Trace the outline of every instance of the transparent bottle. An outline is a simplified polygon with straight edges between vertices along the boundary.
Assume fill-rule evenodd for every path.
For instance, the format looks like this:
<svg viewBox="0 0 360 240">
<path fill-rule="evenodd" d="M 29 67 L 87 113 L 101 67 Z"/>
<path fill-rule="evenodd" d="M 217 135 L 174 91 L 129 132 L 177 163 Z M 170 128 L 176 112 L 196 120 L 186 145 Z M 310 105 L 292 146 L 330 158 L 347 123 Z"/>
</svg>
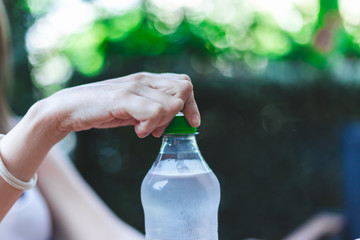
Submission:
<svg viewBox="0 0 360 240">
<path fill-rule="evenodd" d="M 164 134 L 161 148 L 157 158 L 152 167 L 144 178 L 141 188 L 141 199 L 145 215 L 145 224 L 146 240 L 218 240 L 218 208 L 220 200 L 220 186 L 218 180 L 201 155 L 195 137 L 197 130 L 189 125 L 184 116 L 177 115 L 166 130 Z"/>
</svg>

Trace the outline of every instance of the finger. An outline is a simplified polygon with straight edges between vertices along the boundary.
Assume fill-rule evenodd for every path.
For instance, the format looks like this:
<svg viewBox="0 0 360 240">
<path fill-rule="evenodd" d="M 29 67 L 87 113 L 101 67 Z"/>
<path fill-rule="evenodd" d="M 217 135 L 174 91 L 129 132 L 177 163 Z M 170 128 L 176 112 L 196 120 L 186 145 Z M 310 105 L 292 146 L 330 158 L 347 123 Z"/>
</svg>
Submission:
<svg viewBox="0 0 360 240">
<path fill-rule="evenodd" d="M 182 74 L 167 73 L 157 74 L 148 73 L 139 73 L 135 75 L 139 82 L 140 82 L 144 85 L 148 86 L 152 88 L 161 90 L 166 94 L 178 97 L 186 101 L 190 97 L 193 90 L 193 86 L 190 78 L 188 75 Z"/>
<path fill-rule="evenodd" d="M 183 112 L 190 125 L 194 127 L 198 127 L 201 122 L 200 114 L 194 97 L 193 88 L 190 77 L 184 74 L 178 74 L 168 73 L 160 74 L 142 73 L 140 78 L 143 84 L 150 86 L 151 88 L 158 89 L 169 95 L 177 97 L 183 100 L 185 103 L 183 110 Z"/>
<path fill-rule="evenodd" d="M 183 110 L 182 110 L 186 118 L 192 127 L 200 127 L 201 121 L 200 114 L 195 100 L 193 90 L 193 86 L 190 79 L 187 75 L 171 74 L 163 74 L 168 78 L 166 79 L 161 78 L 156 81 L 152 82 L 151 81 L 152 87 L 162 89 L 166 93 L 181 98 L 185 103 Z M 172 81 L 169 81 L 169 78 L 172 78 Z"/>
<path fill-rule="evenodd" d="M 165 93 L 160 90 L 151 88 L 146 86 L 143 86 L 138 88 L 137 94 L 144 97 L 152 100 L 164 106 L 164 112 L 161 120 L 159 123 L 160 125 L 164 125 L 170 122 L 175 115 L 184 107 L 184 102 L 181 98 L 169 95 Z"/>
<path fill-rule="evenodd" d="M 100 123 L 97 127 L 96 125 L 95 128 L 101 129 L 112 128 L 123 126 L 125 126 L 134 125 L 138 123 L 135 119 L 129 118 L 131 119 L 120 119 L 116 118 L 109 121 Z"/>
<path fill-rule="evenodd" d="M 191 78 L 188 75 L 184 74 L 168 73 L 161 73 L 160 75 L 166 76 L 167 77 L 171 77 L 182 80 L 186 80 L 191 82 Z"/>
<path fill-rule="evenodd" d="M 192 127 L 199 127 L 201 123 L 201 120 L 199 110 L 196 102 L 194 96 L 194 94 L 192 93 L 188 100 L 185 102 L 184 107 L 182 111 L 185 117 Z"/>
<path fill-rule="evenodd" d="M 152 132 L 152 134 L 154 137 L 158 137 L 162 136 L 162 135 L 168 126 L 170 122 L 166 124 L 160 127 L 159 127 Z"/>
<path fill-rule="evenodd" d="M 193 86 L 191 82 L 186 80 L 177 78 L 172 76 L 171 77 L 167 76 L 165 79 L 165 77 L 161 77 L 163 75 L 159 75 L 160 77 L 155 80 L 153 81 L 146 82 L 145 84 L 149 85 L 152 88 L 161 90 L 165 93 L 169 95 L 176 96 L 181 98 L 185 101 L 190 95 L 193 90 Z"/>
<path fill-rule="evenodd" d="M 115 106 L 115 109 L 112 114 L 117 118 L 122 119 L 126 119 L 133 118 L 135 123 L 134 125 L 135 131 L 138 136 L 142 138 L 148 135 L 155 129 L 161 125 L 159 123 L 165 111 L 164 106 L 154 100 L 133 94 L 127 94 L 129 95 L 122 99 L 125 101 L 121 101 L 119 106 Z"/>
</svg>

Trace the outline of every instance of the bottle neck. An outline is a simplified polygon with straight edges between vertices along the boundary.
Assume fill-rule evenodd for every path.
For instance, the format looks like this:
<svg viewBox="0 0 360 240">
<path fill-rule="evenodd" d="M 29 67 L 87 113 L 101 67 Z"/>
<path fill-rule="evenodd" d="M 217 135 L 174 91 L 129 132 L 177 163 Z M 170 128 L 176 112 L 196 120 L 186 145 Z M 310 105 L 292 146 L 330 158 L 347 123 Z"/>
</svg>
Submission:
<svg viewBox="0 0 360 240">
<path fill-rule="evenodd" d="M 198 153 L 199 149 L 196 141 L 195 134 L 167 134 L 163 136 L 163 138 L 160 153 L 161 154 L 167 153 L 168 154 L 175 153 L 179 154 L 180 153 Z"/>
<path fill-rule="evenodd" d="M 192 174 L 203 173 L 211 171 L 201 154 L 197 145 L 196 139 L 194 133 L 190 134 L 167 134 L 163 136 L 163 140 L 161 148 L 157 158 L 151 170 L 149 170 L 156 173 L 169 174 Z"/>
</svg>

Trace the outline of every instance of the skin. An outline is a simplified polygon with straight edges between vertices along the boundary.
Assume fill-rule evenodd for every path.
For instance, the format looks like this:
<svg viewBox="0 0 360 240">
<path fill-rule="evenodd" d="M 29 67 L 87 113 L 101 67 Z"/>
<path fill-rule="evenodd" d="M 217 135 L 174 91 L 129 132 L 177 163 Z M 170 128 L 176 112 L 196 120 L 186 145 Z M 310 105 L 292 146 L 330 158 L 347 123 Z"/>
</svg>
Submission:
<svg viewBox="0 0 360 240">
<path fill-rule="evenodd" d="M 156 137 L 160 137 L 171 120 L 179 111 L 183 112 L 186 118 L 193 127 L 198 127 L 200 123 L 200 115 L 194 98 L 193 89 L 190 78 L 186 75 L 169 73 L 163 74 L 138 73 L 123 77 L 75 87 L 62 90 L 34 104 L 22 119 L 3 139 L 0 143 L 0 151 L 2 159 L 8 170 L 17 178 L 24 181 L 29 181 L 38 170 L 45 157 L 53 146 L 72 131 L 81 131 L 93 128 L 110 128 L 129 125 L 133 125 L 138 137 L 143 138 L 151 134 Z M 0 177 L 0 218 L 1 220 L 23 192 L 12 187 Z"/>
</svg>

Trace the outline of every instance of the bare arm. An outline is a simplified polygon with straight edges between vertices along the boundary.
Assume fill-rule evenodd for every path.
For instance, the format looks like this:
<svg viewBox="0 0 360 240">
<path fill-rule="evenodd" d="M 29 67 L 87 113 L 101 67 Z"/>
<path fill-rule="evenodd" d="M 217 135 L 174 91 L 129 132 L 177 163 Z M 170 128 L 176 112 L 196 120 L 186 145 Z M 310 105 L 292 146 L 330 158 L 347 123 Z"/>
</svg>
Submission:
<svg viewBox="0 0 360 240">
<path fill-rule="evenodd" d="M 80 131 L 92 128 L 106 128 L 133 125 L 136 133 L 141 138 L 150 134 L 159 137 L 176 113 L 182 110 L 193 127 L 200 125 L 200 116 L 194 98 L 190 80 L 186 75 L 170 74 L 158 74 L 140 73 L 124 77 L 76 87 L 63 90 L 33 105 L 24 117 L 3 139 L 0 143 L 0 152 L 4 163 L 9 171 L 20 180 L 27 181 L 36 173 L 44 158 L 52 147 L 72 131 Z M 0 178 L 0 221 L 22 193 L 20 191 L 11 187 L 4 180 Z"/>
<path fill-rule="evenodd" d="M 334 236 L 340 232 L 344 225 L 344 215 L 337 213 L 328 213 L 320 213 L 314 216 L 303 224 L 301 226 L 284 238 L 284 240 L 314 240 L 321 239 L 325 237 Z"/>
<path fill-rule="evenodd" d="M 60 239 L 89 239 L 87 240 L 108 239 L 144 240 L 144 238 L 142 234 L 119 219 L 103 202 L 83 179 L 79 174 L 70 161 L 59 149 L 53 149 L 46 158 L 39 171 L 39 186 L 50 207 L 54 219 L 55 227 L 55 235 Z"/>
</svg>

